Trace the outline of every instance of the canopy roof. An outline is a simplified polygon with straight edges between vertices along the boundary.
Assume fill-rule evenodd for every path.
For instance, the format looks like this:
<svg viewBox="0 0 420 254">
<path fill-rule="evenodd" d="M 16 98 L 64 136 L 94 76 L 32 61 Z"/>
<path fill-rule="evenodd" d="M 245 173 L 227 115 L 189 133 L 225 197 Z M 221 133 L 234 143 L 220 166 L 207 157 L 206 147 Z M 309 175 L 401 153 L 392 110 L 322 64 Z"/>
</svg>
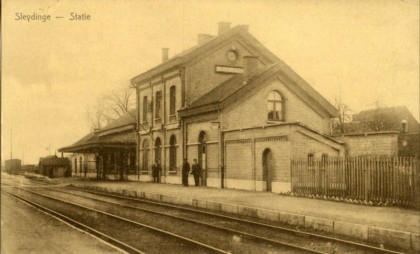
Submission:
<svg viewBox="0 0 420 254">
<path fill-rule="evenodd" d="M 136 117 L 137 115 L 137 110 L 135 109 L 127 112 L 119 118 L 109 124 L 102 129 L 92 132 L 88 134 L 70 146 L 60 148 L 58 152 L 81 153 L 90 153 L 102 151 L 105 149 L 109 150 L 114 149 L 135 149 L 137 144 L 136 133 L 135 134 L 137 121 Z"/>
</svg>

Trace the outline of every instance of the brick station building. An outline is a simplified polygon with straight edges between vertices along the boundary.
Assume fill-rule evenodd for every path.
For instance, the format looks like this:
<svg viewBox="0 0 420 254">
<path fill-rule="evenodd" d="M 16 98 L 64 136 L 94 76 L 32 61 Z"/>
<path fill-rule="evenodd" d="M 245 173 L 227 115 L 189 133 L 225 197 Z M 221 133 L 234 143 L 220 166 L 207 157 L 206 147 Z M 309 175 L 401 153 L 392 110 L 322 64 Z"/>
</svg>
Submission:
<svg viewBox="0 0 420 254">
<path fill-rule="evenodd" d="M 217 36 L 198 34 L 198 45 L 168 59 L 168 49 L 163 49 L 161 64 L 131 79 L 131 84 L 137 89 L 138 125 L 138 164 L 140 181 L 151 181 L 151 167 L 154 161 L 160 161 L 163 169 L 161 180 L 166 183 L 180 184 L 183 158 L 187 158 L 190 164 L 196 158 L 203 169 L 203 185 L 222 188 L 233 188 L 262 191 L 282 192 L 291 191 L 291 179 L 290 162 L 293 157 L 301 157 L 320 158 L 324 156 L 344 156 L 344 143 L 331 138 L 331 118 L 335 117 L 337 110 L 311 86 L 248 32 L 248 26 L 242 25 L 231 28 L 229 23 L 220 22 Z"/>
</svg>

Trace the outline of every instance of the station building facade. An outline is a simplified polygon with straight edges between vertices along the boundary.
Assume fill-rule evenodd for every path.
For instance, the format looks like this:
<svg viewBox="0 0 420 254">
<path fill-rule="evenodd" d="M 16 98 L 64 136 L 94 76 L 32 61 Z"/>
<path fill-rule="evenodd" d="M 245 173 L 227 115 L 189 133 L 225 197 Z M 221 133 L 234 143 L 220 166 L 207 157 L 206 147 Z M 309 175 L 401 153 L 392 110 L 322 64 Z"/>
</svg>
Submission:
<svg viewBox="0 0 420 254">
<path fill-rule="evenodd" d="M 217 36 L 198 34 L 198 45 L 168 59 L 168 49 L 163 49 L 161 64 L 131 79 L 131 83 L 137 92 L 138 123 L 137 158 L 140 181 L 151 181 L 151 167 L 154 161 L 159 161 L 162 166 L 162 182 L 180 184 L 183 158 L 187 158 L 190 164 L 196 158 L 203 169 L 203 185 L 212 187 L 245 189 L 259 191 L 286 192 L 291 190 L 291 176 L 290 165 L 292 157 L 301 157 L 320 158 L 324 156 L 344 156 L 344 143 L 331 138 L 331 119 L 335 117 L 337 110 L 323 97 L 294 71 L 267 49 L 248 32 L 248 26 L 240 25 L 230 29 L 230 23 L 220 22 Z"/>
</svg>

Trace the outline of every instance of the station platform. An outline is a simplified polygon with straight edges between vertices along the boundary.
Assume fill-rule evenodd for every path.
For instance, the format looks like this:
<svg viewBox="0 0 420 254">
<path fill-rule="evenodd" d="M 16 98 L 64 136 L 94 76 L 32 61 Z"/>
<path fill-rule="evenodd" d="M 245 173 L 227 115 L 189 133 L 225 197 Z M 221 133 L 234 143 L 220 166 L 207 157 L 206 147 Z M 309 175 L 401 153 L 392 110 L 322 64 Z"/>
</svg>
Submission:
<svg viewBox="0 0 420 254">
<path fill-rule="evenodd" d="M 72 178 L 61 182 L 82 188 L 119 194 L 134 197 L 144 198 L 168 203 L 193 206 L 212 210 L 257 217 L 268 220 L 281 222 L 301 228 L 309 228 L 368 241 L 380 245 L 391 245 L 408 249 L 419 250 L 420 236 L 420 212 L 415 210 L 395 207 L 357 205 L 339 202 L 298 197 L 286 196 L 268 192 L 259 192 L 243 190 L 213 188 L 201 186 L 197 187 L 193 186 L 185 187 L 181 185 L 171 184 L 138 182 L 96 181 Z"/>
</svg>

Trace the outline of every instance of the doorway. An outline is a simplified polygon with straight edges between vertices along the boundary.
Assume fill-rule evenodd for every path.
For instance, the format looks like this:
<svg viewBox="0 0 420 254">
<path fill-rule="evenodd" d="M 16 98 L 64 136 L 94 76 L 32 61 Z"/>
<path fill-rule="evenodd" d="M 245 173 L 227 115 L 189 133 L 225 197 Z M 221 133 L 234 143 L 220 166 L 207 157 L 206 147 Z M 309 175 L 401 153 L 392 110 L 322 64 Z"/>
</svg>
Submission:
<svg viewBox="0 0 420 254">
<path fill-rule="evenodd" d="M 263 181 L 267 182 L 266 183 L 266 190 L 268 191 L 272 191 L 273 169 L 274 171 L 274 160 L 273 155 L 270 149 L 265 149 L 262 156 L 263 176 Z"/>
<path fill-rule="evenodd" d="M 205 132 L 203 131 L 201 131 L 199 135 L 199 139 L 198 156 L 198 162 L 202 170 L 202 181 L 201 185 L 206 186 L 207 186 L 207 156 L 206 158 L 207 150 L 206 142 L 207 140 L 207 136 Z"/>
</svg>

